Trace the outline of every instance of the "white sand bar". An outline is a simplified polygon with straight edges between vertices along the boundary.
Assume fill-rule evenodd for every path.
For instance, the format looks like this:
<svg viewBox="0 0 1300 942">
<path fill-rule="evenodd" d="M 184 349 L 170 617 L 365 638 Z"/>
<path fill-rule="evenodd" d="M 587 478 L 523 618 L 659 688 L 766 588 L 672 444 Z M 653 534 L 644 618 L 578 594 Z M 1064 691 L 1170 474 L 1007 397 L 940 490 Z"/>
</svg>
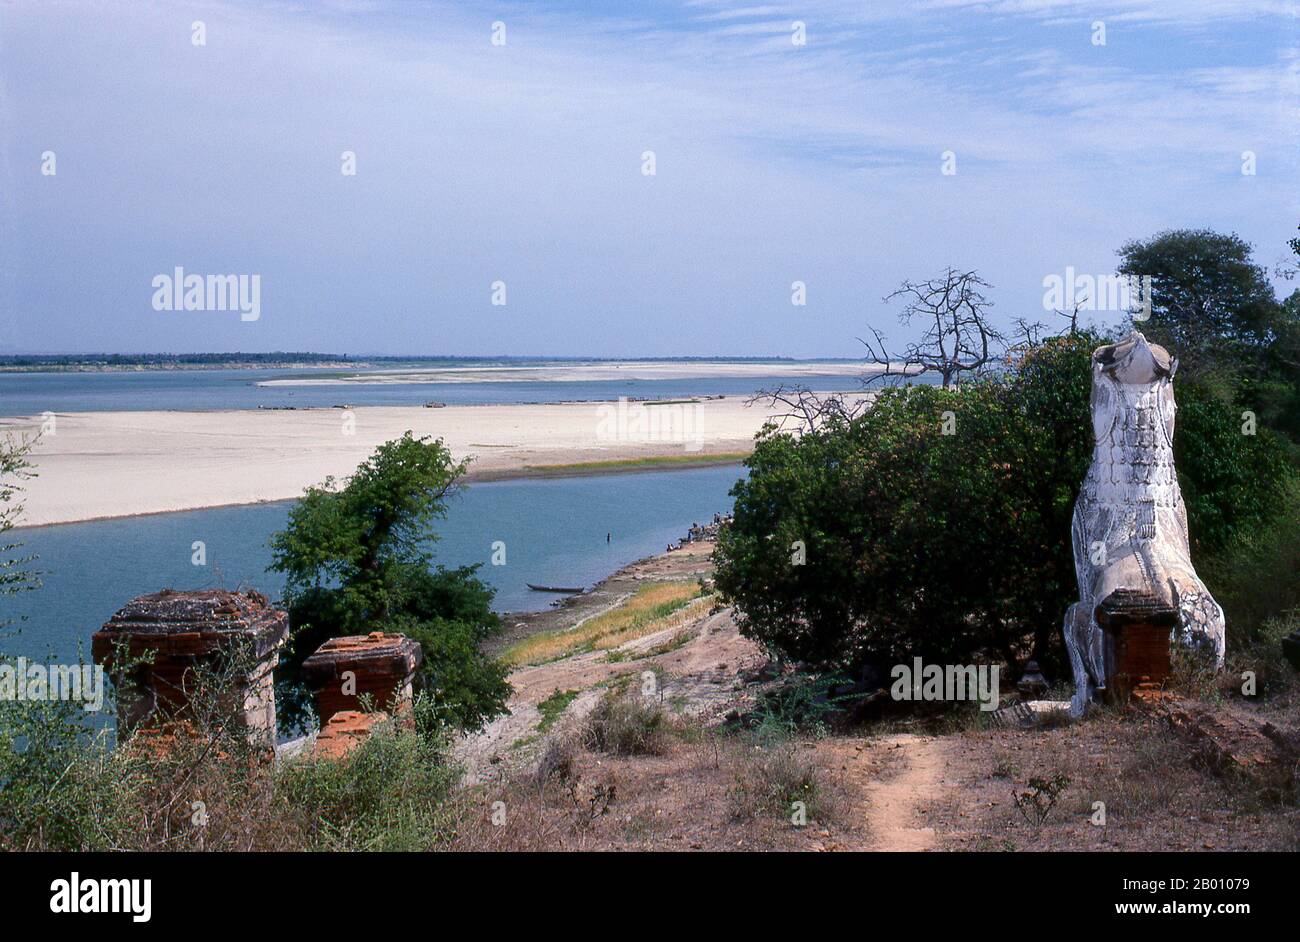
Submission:
<svg viewBox="0 0 1300 942">
<path fill-rule="evenodd" d="M 603 361 L 598 363 L 513 366 L 507 365 L 374 370 L 334 377 L 295 376 L 261 381 L 258 386 L 404 385 L 455 383 L 462 384 L 505 382 L 574 382 L 676 380 L 699 378 L 761 378 L 780 376 L 805 384 L 814 383 L 817 377 L 861 376 L 877 368 L 857 361 L 711 362 L 681 361 Z"/>
<path fill-rule="evenodd" d="M 53 433 L 41 436 L 30 457 L 39 476 L 26 483 L 24 526 L 286 499 L 300 496 L 304 488 L 329 476 L 346 477 L 383 442 L 406 432 L 443 438 L 456 458 L 473 457 L 470 479 L 529 475 L 540 466 L 661 456 L 695 456 L 750 451 L 754 435 L 774 409 L 762 403 L 749 407 L 741 396 L 661 405 L 588 403 L 423 407 L 190 412 L 101 412 L 57 414 Z M 37 416 L 0 420 L 0 433 L 35 434 L 43 420 Z"/>
</svg>

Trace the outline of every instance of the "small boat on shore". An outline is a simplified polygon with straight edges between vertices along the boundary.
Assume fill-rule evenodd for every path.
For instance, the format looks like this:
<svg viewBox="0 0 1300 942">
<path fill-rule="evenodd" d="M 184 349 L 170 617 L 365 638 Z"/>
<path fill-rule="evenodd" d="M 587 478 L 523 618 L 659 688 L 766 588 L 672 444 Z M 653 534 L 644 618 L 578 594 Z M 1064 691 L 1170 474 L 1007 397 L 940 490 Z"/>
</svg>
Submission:
<svg viewBox="0 0 1300 942">
<path fill-rule="evenodd" d="M 561 594 L 580 594 L 586 591 L 584 587 L 565 587 L 538 585 L 526 583 L 527 588 L 534 591 Z"/>
</svg>

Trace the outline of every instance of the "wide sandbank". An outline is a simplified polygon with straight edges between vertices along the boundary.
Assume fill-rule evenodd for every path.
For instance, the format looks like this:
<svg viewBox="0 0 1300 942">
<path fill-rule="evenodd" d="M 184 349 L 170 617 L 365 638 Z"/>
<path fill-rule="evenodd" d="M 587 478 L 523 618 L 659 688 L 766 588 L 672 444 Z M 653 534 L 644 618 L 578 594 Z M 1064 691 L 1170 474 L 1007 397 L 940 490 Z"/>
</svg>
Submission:
<svg viewBox="0 0 1300 942">
<path fill-rule="evenodd" d="M 38 475 L 25 483 L 23 526 L 29 526 L 289 499 L 329 476 L 346 477 L 381 443 L 410 432 L 443 439 L 456 458 L 471 458 L 469 481 L 547 474 L 604 473 L 738 460 L 752 448 L 754 435 L 777 408 L 732 397 L 661 403 L 583 403 L 462 406 L 188 412 L 166 411 L 88 412 L 0 419 L 0 434 L 34 435 L 45 426 L 29 457 Z"/>
</svg>

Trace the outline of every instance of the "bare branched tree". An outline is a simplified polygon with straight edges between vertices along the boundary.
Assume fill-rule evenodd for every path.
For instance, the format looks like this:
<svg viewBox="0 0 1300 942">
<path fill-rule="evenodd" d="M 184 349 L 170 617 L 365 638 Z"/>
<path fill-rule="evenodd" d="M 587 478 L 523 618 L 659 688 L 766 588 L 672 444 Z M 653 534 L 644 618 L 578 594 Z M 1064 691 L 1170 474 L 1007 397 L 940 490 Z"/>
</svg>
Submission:
<svg viewBox="0 0 1300 942">
<path fill-rule="evenodd" d="M 1013 341 L 1007 348 L 1008 354 L 1018 355 L 1038 347 L 1047 337 L 1073 336 L 1079 332 L 1079 314 L 1087 303 L 1087 297 L 1075 301 L 1070 311 L 1053 308 L 1053 314 L 1068 321 L 1068 326 L 1057 332 L 1051 332 L 1049 326 L 1041 321 L 1031 321 L 1022 317 L 1014 319 Z"/>
<path fill-rule="evenodd" d="M 1075 300 L 1072 310 L 1068 312 L 1057 309 L 1054 309 L 1054 313 L 1058 316 L 1065 318 L 1069 321 L 1069 327 L 1065 334 L 1072 335 L 1078 333 L 1079 325 L 1079 313 L 1087 302 L 1087 297 Z"/>
<path fill-rule="evenodd" d="M 747 405 L 762 402 L 784 409 L 774 414 L 778 428 L 784 430 L 791 426 L 801 431 L 816 431 L 834 420 L 849 421 L 859 415 L 870 399 L 861 395 L 846 398 L 843 394 L 835 393 L 822 396 L 801 385 L 782 385 L 770 390 L 760 390 L 747 400 Z"/>
<path fill-rule="evenodd" d="M 1048 325 L 1039 320 L 1031 322 L 1022 317 L 1015 320 L 1012 336 L 1014 340 L 1009 349 L 1012 352 L 1037 347 L 1041 342 L 1048 329 Z"/>
<path fill-rule="evenodd" d="M 880 331 L 873 328 L 874 341 L 858 339 L 868 348 L 870 361 L 882 367 L 867 382 L 873 382 L 888 377 L 913 377 L 933 372 L 940 374 L 943 388 L 950 388 L 962 373 L 977 372 L 1000 360 L 1006 344 L 1005 337 L 988 322 L 987 311 L 990 305 L 979 289 L 990 287 L 975 271 L 963 272 L 948 268 L 942 276 L 918 282 L 907 281 L 884 299 L 887 303 L 897 298 L 905 298 L 906 304 L 898 319 L 905 325 L 918 318 L 927 325 L 919 341 L 909 343 L 900 354 L 889 354 Z"/>
</svg>

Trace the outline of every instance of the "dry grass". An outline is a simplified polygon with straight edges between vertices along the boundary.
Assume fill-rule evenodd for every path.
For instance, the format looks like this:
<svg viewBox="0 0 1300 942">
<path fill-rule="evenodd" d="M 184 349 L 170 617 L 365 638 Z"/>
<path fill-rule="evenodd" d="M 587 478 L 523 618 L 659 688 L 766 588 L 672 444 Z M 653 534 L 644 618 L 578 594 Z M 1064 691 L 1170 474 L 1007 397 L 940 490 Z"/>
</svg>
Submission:
<svg viewBox="0 0 1300 942">
<path fill-rule="evenodd" d="M 807 820 L 825 820 L 831 811 L 820 771 L 813 761 L 801 755 L 795 743 L 783 742 L 766 747 L 755 746 L 746 753 L 748 761 L 737 764 L 735 786 L 731 793 L 733 805 L 732 814 L 738 820 L 749 820 L 764 812 L 793 818 L 797 806 Z"/>
<path fill-rule="evenodd" d="M 540 664 L 587 651 L 613 649 L 629 641 L 665 630 L 682 627 L 707 610 L 712 597 L 704 595 L 697 582 L 666 581 L 644 584 L 628 599 L 616 607 L 587 619 L 568 629 L 538 633 L 522 639 L 509 647 L 501 658 L 510 667 Z"/>
<path fill-rule="evenodd" d="M 624 693 L 612 692 L 604 697 L 588 718 L 584 727 L 584 741 L 592 750 L 619 755 L 659 755 L 666 752 L 672 729 L 671 719 L 658 703 Z"/>
<path fill-rule="evenodd" d="M 1292 803 L 1270 801 L 1248 782 L 1220 777 L 1200 764 L 1191 748 L 1154 717 L 1099 711 L 1083 722 L 1054 729 L 967 732 L 948 741 L 958 788 L 932 804 L 927 819 L 939 829 L 949 850 L 1293 850 L 1300 847 L 1300 809 Z M 1036 827 L 1019 817 L 1011 796 L 1034 777 L 1047 778 L 1060 774 L 1070 779 L 1057 807 L 1043 825 Z M 1105 824 L 1098 823 L 1101 805 L 1105 813 Z"/>
<path fill-rule="evenodd" d="M 813 746 L 796 741 L 769 748 L 757 748 L 745 738 L 699 727 L 693 736 L 676 727 L 656 754 L 623 755 L 589 750 L 577 736 L 558 736 L 547 744 L 536 772 L 520 771 L 502 780 L 462 791 L 456 797 L 454 835 L 448 847 L 458 851 L 692 850 L 823 850 L 861 846 L 864 835 L 859 816 L 830 812 L 849 803 L 836 774 L 821 766 Z M 803 799 L 807 806 L 807 824 L 799 827 L 792 820 L 791 802 Z"/>
</svg>

